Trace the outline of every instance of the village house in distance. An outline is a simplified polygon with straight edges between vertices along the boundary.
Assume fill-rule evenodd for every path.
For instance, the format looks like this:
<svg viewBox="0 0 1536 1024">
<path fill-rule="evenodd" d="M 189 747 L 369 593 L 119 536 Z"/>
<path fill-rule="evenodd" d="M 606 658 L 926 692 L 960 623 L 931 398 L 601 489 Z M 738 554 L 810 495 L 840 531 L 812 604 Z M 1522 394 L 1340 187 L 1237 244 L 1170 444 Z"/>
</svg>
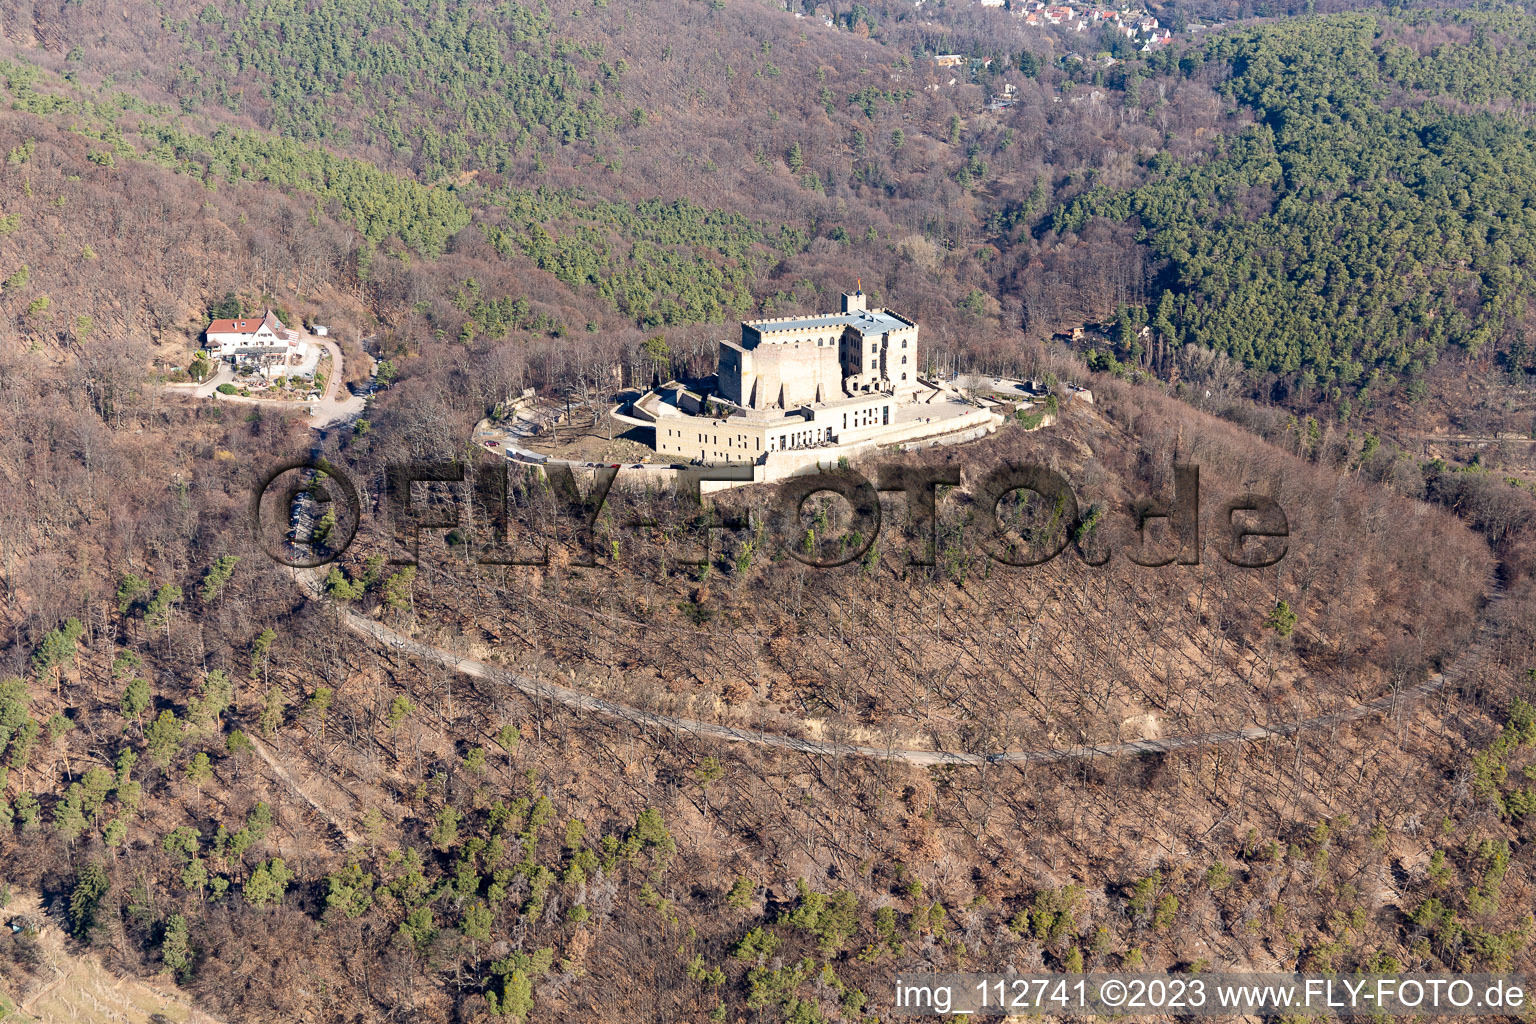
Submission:
<svg viewBox="0 0 1536 1024">
<path fill-rule="evenodd" d="M 757 479 L 776 479 L 878 446 L 967 440 L 995 430 L 1003 418 L 992 401 L 967 397 L 948 384 L 919 377 L 918 323 L 893 311 L 868 308 L 863 291 L 842 294 L 840 312 L 742 322 L 740 340 L 721 340 L 716 375 L 691 385 L 673 381 L 653 388 L 615 415 L 622 421 L 654 429 L 654 449 L 685 464 L 750 463 L 763 468 Z"/>
</svg>

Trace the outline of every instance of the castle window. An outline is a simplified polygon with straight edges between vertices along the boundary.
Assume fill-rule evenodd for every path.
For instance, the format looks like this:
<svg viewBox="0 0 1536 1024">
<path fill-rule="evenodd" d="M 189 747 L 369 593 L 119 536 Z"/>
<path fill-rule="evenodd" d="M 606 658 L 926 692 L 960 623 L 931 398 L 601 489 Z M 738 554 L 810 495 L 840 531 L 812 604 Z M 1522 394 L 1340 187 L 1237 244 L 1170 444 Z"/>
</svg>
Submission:
<svg viewBox="0 0 1536 1024">
<path fill-rule="evenodd" d="M 907 363 L 907 357 L 903 354 L 901 361 L 902 365 L 906 365 Z"/>
</svg>

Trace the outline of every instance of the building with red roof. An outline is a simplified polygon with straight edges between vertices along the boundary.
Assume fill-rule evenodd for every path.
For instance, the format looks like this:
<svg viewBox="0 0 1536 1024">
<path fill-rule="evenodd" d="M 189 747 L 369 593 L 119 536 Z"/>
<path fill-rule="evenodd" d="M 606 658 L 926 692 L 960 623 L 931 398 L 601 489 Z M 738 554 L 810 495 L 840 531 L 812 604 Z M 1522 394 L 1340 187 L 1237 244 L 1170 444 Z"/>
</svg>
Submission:
<svg viewBox="0 0 1536 1024">
<path fill-rule="evenodd" d="M 307 347 L 300 333 L 286 328 L 272 310 L 268 309 L 259 317 L 252 316 L 213 320 L 205 331 L 208 351 L 216 357 L 229 359 L 237 365 L 253 365 L 257 367 L 271 367 L 303 363 Z"/>
</svg>

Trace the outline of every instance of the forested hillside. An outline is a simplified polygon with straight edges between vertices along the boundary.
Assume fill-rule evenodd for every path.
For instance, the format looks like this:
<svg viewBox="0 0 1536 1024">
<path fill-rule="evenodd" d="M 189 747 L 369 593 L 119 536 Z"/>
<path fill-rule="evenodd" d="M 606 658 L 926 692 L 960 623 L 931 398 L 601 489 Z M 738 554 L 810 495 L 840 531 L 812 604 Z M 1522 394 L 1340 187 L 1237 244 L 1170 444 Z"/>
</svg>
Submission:
<svg viewBox="0 0 1536 1024">
<path fill-rule="evenodd" d="M 1462 15 L 1441 21 L 1424 16 L 1401 22 L 1364 16 L 1286 23 L 1223 36 L 1179 61 L 1182 75 L 1198 77 L 1212 64 L 1233 69 L 1219 92 L 1252 112 L 1256 123 L 1225 138 L 1215 159 L 1185 163 L 1158 157 L 1147 164 L 1153 181 L 1131 190 L 1095 190 L 1054 214 L 1054 230 L 1078 230 L 1089 216 L 1138 220 L 1164 269 L 1148 302 L 1158 333 L 1229 353 L 1256 370 L 1290 376 L 1304 393 L 1320 387 L 1366 400 L 1401 383 L 1422 395 L 1426 370 L 1449 346 L 1471 355 L 1524 335 L 1536 289 L 1536 166 L 1530 157 L 1536 136 L 1523 112 L 1508 107 L 1529 84 L 1535 23 L 1526 17 Z"/>
<path fill-rule="evenodd" d="M 132 150 L 119 138 L 110 142 L 33 117 L 10 115 L 0 125 L 0 322 L 6 356 L 38 359 L 65 376 L 108 374 L 112 379 L 87 384 L 111 422 L 125 392 L 144 394 L 150 372 L 186 363 L 209 304 L 228 291 L 298 293 L 355 317 L 365 313 L 351 293 L 352 244 L 345 226 L 309 198 L 238 183 L 212 190 L 200 180 L 123 154 Z M 61 123 L 92 124 L 89 112 L 77 110 L 58 114 Z M 9 92 L 11 102 L 31 102 L 25 89 Z"/>
<path fill-rule="evenodd" d="M 94 96 L 124 91 L 197 119 L 196 133 L 260 129 L 455 190 L 474 209 L 496 206 L 499 189 L 549 186 L 609 202 L 657 199 L 653 211 L 686 197 L 716 217 L 739 216 L 765 223 L 785 264 L 747 268 L 731 246 L 704 259 L 729 280 L 687 300 L 684 322 L 740 308 L 744 285 L 753 303 L 808 279 L 835 290 L 829 277 L 864 277 L 922 317 L 945 344 L 1004 331 L 1005 321 L 967 297 L 996 291 L 982 243 L 989 231 L 1041 213 L 1051 190 L 1040 152 L 1079 148 L 1079 129 L 1064 112 L 1049 112 L 1061 71 L 1033 66 L 1037 81 L 1018 70 L 1022 44 L 1010 40 L 986 88 L 1011 80 L 1025 88 L 1030 109 L 1056 123 L 974 117 L 983 92 L 973 84 L 940 91 L 926 58 L 845 32 L 825 32 L 754 4 L 580 5 L 536 15 L 511 5 L 466 8 L 451 18 L 430 5 L 327 5 L 310 15 L 230 5 L 167 5 L 166 31 L 73 5 L 52 11 L 1 11 L 18 60 L 35 62 Z M 547 95 L 569 96 L 568 76 L 580 76 L 581 108 L 606 127 L 566 131 L 560 109 L 484 94 L 485 67 L 523 65 L 536 58 L 550 62 L 536 77 Z M 526 140 L 508 124 L 486 128 L 491 107 L 530 129 Z M 219 97 L 197 82 L 242 82 L 238 97 Z M 659 223 L 643 230 L 673 234 L 681 245 L 712 244 Z M 323 53 L 327 31 L 343 29 L 349 44 Z M 636 269 L 645 262 L 619 252 L 617 267 Z M 493 79 L 515 89 L 525 79 L 512 73 Z M 799 249 L 783 253 L 780 225 Z M 494 25 L 498 54 L 484 53 Z M 631 319 L 643 323 L 655 312 L 643 307 Z M 295 174 L 276 173 L 276 183 L 297 183 Z M 302 100 L 290 83 L 305 80 Z"/>
<path fill-rule="evenodd" d="M 1267 394 L 1343 414 L 1385 398 L 1421 398 L 1441 357 L 1506 359 L 1529 368 L 1531 133 L 1522 116 L 1536 22 L 1517 11 L 1342 15 L 1233 27 L 1177 52 L 1167 48 L 1109 65 L 1055 60 L 1068 40 L 1003 19 L 989 38 L 962 16 L 943 14 L 920 33 L 901 10 L 876 6 L 834 30 L 755 5 L 447 6 L 398 2 L 167 5 L 160 25 L 132 24 L 74 4 L 51 14 L 3 13 L 17 56 L 8 73 L 18 109 L 80 123 L 123 157 L 133 150 L 200 179 L 259 181 L 337 203 L 337 214 L 360 232 L 363 267 L 393 239 L 429 259 L 453 248 L 482 253 L 459 233 L 472 223 L 502 264 L 473 274 L 496 294 L 557 297 L 572 325 L 622 320 L 640 329 L 723 323 L 772 306 L 772 297 L 854 275 L 924 321 L 935 348 L 1004 367 L 1027 340 L 1122 312 L 1155 334 L 1118 347 L 1119 361 L 1167 375 L 1182 344 L 1231 355 Z M 425 284 L 405 307 L 375 291 L 376 312 L 404 329 L 443 289 Z M 952 85 L 929 64 L 928 48 L 969 46 L 977 61 Z M 427 316 L 436 331 L 454 315 L 442 307 Z M 1007 86 L 1012 105 L 984 109 Z"/>
<path fill-rule="evenodd" d="M 487 222 L 483 226 L 487 238 L 501 256 L 525 259 L 570 286 L 591 286 L 602 300 L 643 326 L 706 323 L 745 318 L 757 306 L 751 288 L 777 260 L 801 252 L 808 240 L 786 224 L 773 227 L 738 214 L 704 208 L 686 199 L 624 203 L 587 196 L 575 191 L 510 189 L 492 197 L 493 209 L 505 216 L 504 223 Z"/>
<path fill-rule="evenodd" d="M 517 3 L 453 5 L 411 0 L 348 0 L 316 6 L 276 1 L 245 4 L 166 4 L 150 17 L 120 25 L 114 13 L 85 9 L 66 13 L 74 60 L 86 66 L 108 62 L 124 76 L 147 76 L 189 112 L 211 107 L 253 117 L 261 126 L 296 141 L 355 147 L 410 167 L 428 181 L 471 168 L 502 169 L 516 152 L 602 135 L 614 126 L 603 100 L 605 84 L 616 80 L 620 72 L 602 60 L 602 46 L 578 44 L 558 31 L 548 11 Z M 93 30 L 117 41 L 130 36 L 132 45 L 88 53 Z"/>
<path fill-rule="evenodd" d="M 388 565 L 369 542 L 335 569 L 328 601 L 307 601 L 257 547 L 245 521 L 252 467 L 313 443 L 306 429 L 213 403 L 171 404 L 145 389 L 125 393 L 108 422 L 83 386 L 24 356 L 3 364 L 4 611 L 16 627 L 0 675 L 0 885 L 36 891 L 79 949 L 100 951 L 115 968 L 173 982 L 231 1021 L 720 1021 L 822 1024 L 889 1022 L 893 973 L 1010 964 L 1029 970 L 1273 969 L 1414 971 L 1528 969 L 1531 945 L 1532 581 L 1517 552 L 1532 548 L 1535 501 L 1495 545 L 1455 516 L 1399 491 L 1390 458 L 1343 471 L 1304 461 L 1146 388 L 1111 381 L 1046 436 L 1009 428 L 973 456 L 1047 458 L 1125 525 L 1113 543 L 1133 544 L 1140 496 L 1163 493 L 1170 458 L 1196 458 L 1219 494 L 1254 474 L 1280 479 L 1295 514 L 1292 559 L 1256 575 L 1224 567 L 1093 566 L 1070 553 L 1047 574 L 1007 572 L 971 551 L 972 511 L 950 498 L 936 567 L 909 566 L 902 550 L 920 539 L 894 515 L 875 557 L 826 573 L 774 554 L 751 530 L 726 532 L 704 569 L 679 563 L 691 512 L 666 495 L 636 498 L 667 518 L 647 533 L 604 526 L 602 567 L 478 568 L 430 533 L 419 566 Z M 1444 691 L 1386 717 L 1261 743 L 1057 764 L 934 766 L 726 744 L 572 709 L 367 642 L 340 623 L 354 608 L 369 622 L 644 708 L 799 735 L 980 751 L 1004 744 L 1069 745 L 1333 707 L 1420 687 L 1435 667 L 1453 673 Z M 390 413 L 371 431 L 325 442 L 361 482 L 419 441 L 407 416 Z M 452 410 L 472 404 L 473 376 L 457 370 L 401 383 L 414 405 L 434 381 Z M 37 968 L 25 935 L 0 944 L 0 988 L 29 984 Z M 1481 602 L 1495 558 L 1505 559 L 1507 598 Z M 459 450 L 464 433 L 446 430 L 435 457 Z M 519 508 L 537 515 L 539 498 L 518 487 Z"/>
<path fill-rule="evenodd" d="M 1168 19 L 1268 17 L 1107 64 L 1092 37 L 958 4 L 835 3 L 805 17 L 756 1 L 167 0 L 156 6 L 0 1 L 0 888 L 35 891 L 78 949 L 181 988 L 234 1024 L 536 1021 L 884 1024 L 895 973 L 926 969 L 1532 971 L 1536 806 L 1536 472 L 1499 441 L 1456 460 L 1413 435 L 1431 425 L 1498 434 L 1532 416 L 1533 18 L 1513 9 L 1302 15 L 1312 6 L 1202 0 L 1158 9 Z M 614 496 L 595 566 L 476 566 L 459 530 L 425 531 L 419 566 L 386 563 L 384 531 L 365 532 L 312 599 L 259 549 L 248 522 L 251 482 L 278 458 L 319 450 L 359 481 L 375 526 L 386 462 L 462 458 L 476 420 L 526 387 L 607 401 L 616 380 L 707 373 L 736 318 L 828 309 L 853 284 L 921 323 L 921 352 L 951 365 L 1091 383 L 1096 400 L 1058 404 L 1056 424 L 911 457 L 959 471 L 1006 460 L 1049 463 L 1082 489 L 1073 549 L 1053 566 L 1013 573 L 977 551 L 978 508 L 963 489 L 948 494 L 931 546 L 895 493 L 874 552 L 834 572 L 807 569 L 755 529 L 713 530 L 714 554 L 693 565 L 699 510 L 666 495 Z M 350 359 L 365 337 L 396 374 L 363 419 L 322 432 L 260 406 L 190 400 L 159 385 L 188 364 L 211 310 L 231 305 L 332 324 Z M 1218 561 L 1221 502 L 1249 489 L 1280 494 L 1292 515 L 1287 561 L 1255 573 Z M 1209 530 L 1203 564 L 1146 567 L 1125 556 L 1160 537 L 1156 511 L 1182 462 L 1204 463 Z M 934 765 L 722 742 L 645 717 L 667 715 L 807 741 L 973 752 L 1029 748 L 1057 759 Z M 619 702 L 608 715 L 453 670 L 465 656 Z M 1240 745 L 1202 731 L 1346 712 L 1373 700 L 1371 713 Z M 43 985 L 36 947 L 0 928 L 0 990 Z M 1157 737 L 1186 745 L 1086 760 L 1074 748 Z M 514 476 L 515 513 L 536 521 L 554 492 Z M 854 544 L 830 504 L 813 513 L 822 545 Z M 441 661 L 354 630 L 356 620 L 440 649 Z M 1099 323 L 1070 349 L 1052 336 Z"/>
</svg>

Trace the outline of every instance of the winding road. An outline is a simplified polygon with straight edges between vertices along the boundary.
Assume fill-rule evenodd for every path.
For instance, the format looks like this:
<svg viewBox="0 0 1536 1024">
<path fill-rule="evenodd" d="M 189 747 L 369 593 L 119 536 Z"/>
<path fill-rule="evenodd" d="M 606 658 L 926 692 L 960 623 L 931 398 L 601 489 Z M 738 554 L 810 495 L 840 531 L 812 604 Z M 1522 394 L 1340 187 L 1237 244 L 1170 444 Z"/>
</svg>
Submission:
<svg viewBox="0 0 1536 1024">
<path fill-rule="evenodd" d="M 505 684 L 532 698 L 553 701 L 575 710 L 646 727 L 675 731 L 716 740 L 828 756 L 855 756 L 892 760 L 919 766 L 1010 764 L 1045 764 L 1090 758 L 1166 753 L 1194 748 L 1283 737 L 1359 721 L 1377 714 L 1385 714 L 1443 688 L 1446 674 L 1437 672 L 1416 686 L 1335 712 L 1273 725 L 1259 725 L 1171 738 L 981 754 L 940 750 L 874 746 L 814 740 L 652 712 L 518 673 L 417 641 L 355 612 L 338 609 L 341 622 L 349 629 L 397 653 L 438 663 L 464 675 Z M 318 570 L 291 570 L 297 583 L 312 600 L 327 601 Z"/>
</svg>

